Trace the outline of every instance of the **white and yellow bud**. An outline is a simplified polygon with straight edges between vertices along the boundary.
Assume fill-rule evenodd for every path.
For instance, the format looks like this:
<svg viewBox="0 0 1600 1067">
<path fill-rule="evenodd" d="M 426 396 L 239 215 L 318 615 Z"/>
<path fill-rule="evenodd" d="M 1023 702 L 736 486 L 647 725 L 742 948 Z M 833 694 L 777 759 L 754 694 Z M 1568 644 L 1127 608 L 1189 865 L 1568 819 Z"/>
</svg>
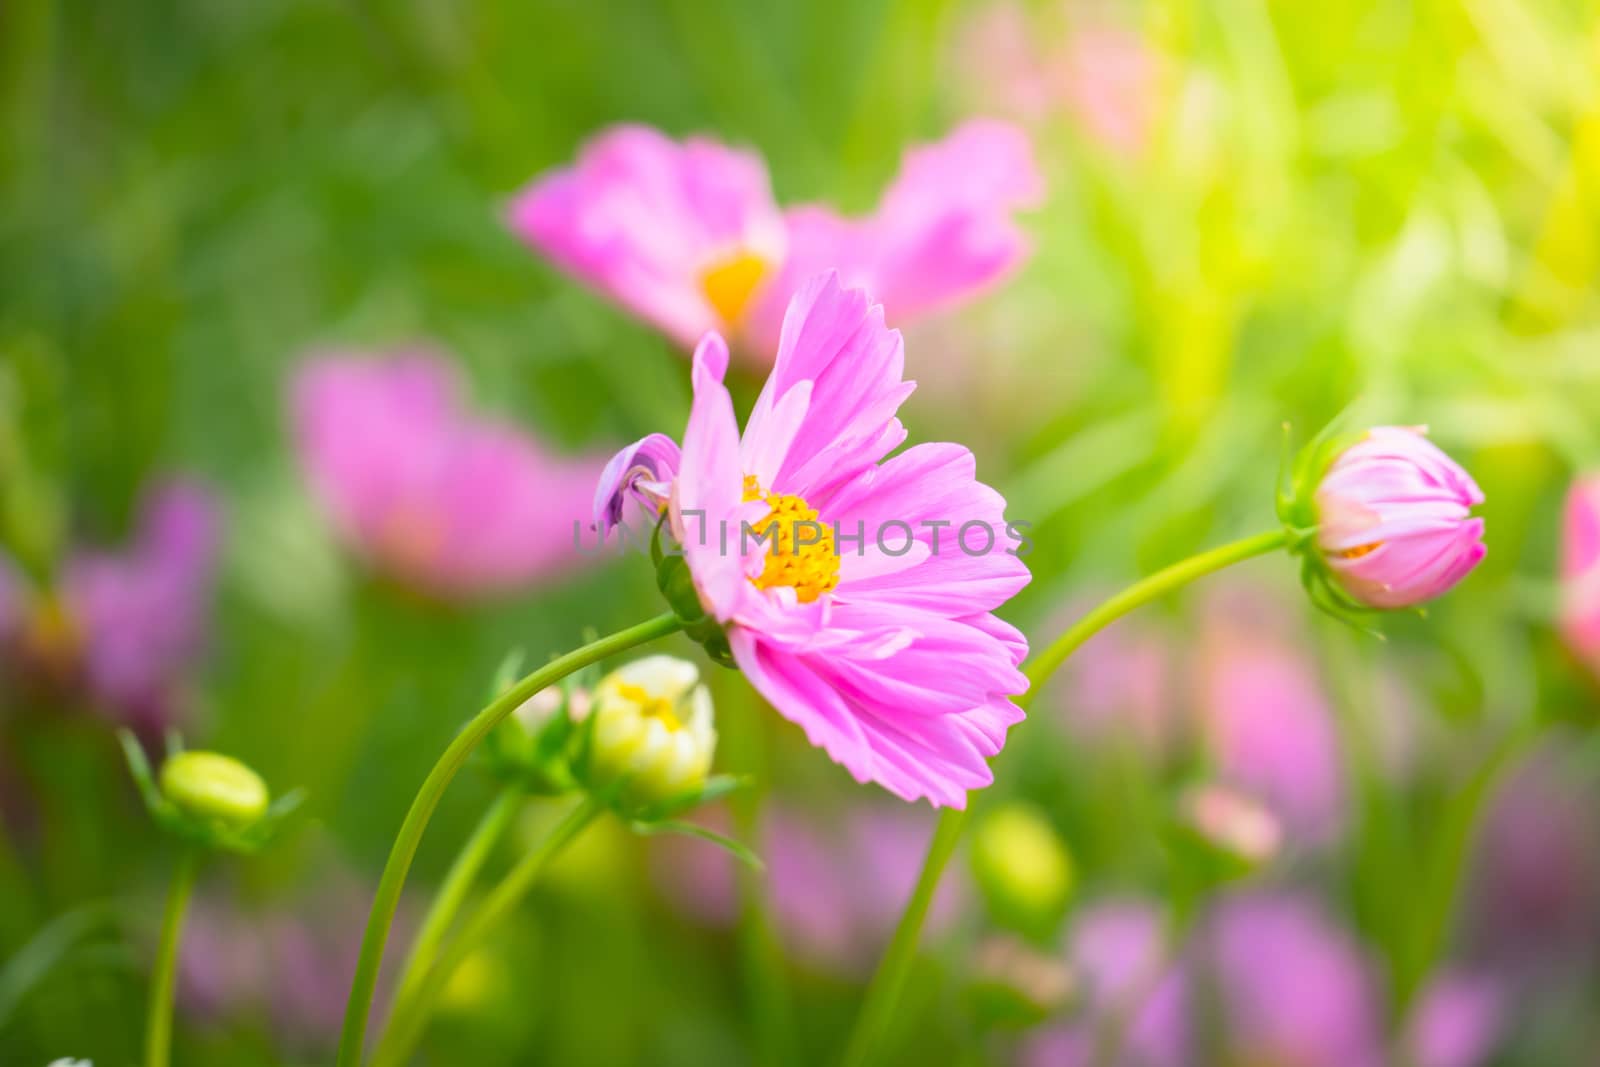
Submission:
<svg viewBox="0 0 1600 1067">
<path fill-rule="evenodd" d="M 620 785 L 620 799 L 631 805 L 646 805 L 678 798 L 703 786 L 709 773 L 716 745 L 712 701 L 694 663 L 665 654 L 641 658 L 606 676 L 594 690 L 584 716 L 593 715 L 588 764 L 589 785 L 601 791 Z"/>
</svg>

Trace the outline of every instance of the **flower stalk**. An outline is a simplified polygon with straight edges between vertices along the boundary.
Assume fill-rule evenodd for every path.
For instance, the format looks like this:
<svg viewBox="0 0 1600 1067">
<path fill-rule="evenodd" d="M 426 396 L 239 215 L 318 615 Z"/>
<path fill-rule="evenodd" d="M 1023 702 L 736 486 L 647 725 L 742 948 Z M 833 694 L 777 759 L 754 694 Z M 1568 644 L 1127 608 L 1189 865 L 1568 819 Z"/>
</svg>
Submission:
<svg viewBox="0 0 1600 1067">
<path fill-rule="evenodd" d="M 573 672 L 609 656 L 679 630 L 682 624 L 673 613 L 666 613 L 588 644 L 551 662 L 521 679 L 480 711 L 452 741 L 428 775 L 412 803 L 394 843 L 373 902 L 349 998 L 337 1060 L 338 1067 L 359 1067 L 366 1031 L 384 950 L 407 874 L 425 829 L 446 788 L 482 740 L 528 698 Z"/>
<path fill-rule="evenodd" d="M 459 966 L 519 905 L 552 859 L 604 810 L 602 803 L 587 797 L 568 813 L 541 842 L 512 869 L 464 924 L 457 936 L 450 941 L 431 968 L 422 973 L 411 996 L 397 996 L 391 1022 L 374 1055 L 372 1067 L 397 1067 L 405 1062 L 424 1031 L 440 995 Z"/>
<path fill-rule="evenodd" d="M 879 1061 L 881 1045 L 910 972 L 922 928 L 940 880 L 967 823 L 968 809 L 945 808 L 941 814 L 915 887 L 869 989 L 843 1059 L 844 1067 L 862 1067 Z M 1095 607 L 1060 635 L 1023 669 L 1030 682 L 1029 690 L 1016 698 L 1016 703 L 1025 710 L 1055 671 L 1096 633 L 1128 613 L 1195 580 L 1245 560 L 1288 547 L 1291 533 L 1280 527 L 1215 548 L 1176 563 L 1136 583 Z"/>
<path fill-rule="evenodd" d="M 153 969 L 146 1030 L 146 1067 L 169 1067 L 178 953 L 184 923 L 197 875 L 200 855 L 196 846 L 186 846 L 180 853 L 170 887 Z"/>
</svg>

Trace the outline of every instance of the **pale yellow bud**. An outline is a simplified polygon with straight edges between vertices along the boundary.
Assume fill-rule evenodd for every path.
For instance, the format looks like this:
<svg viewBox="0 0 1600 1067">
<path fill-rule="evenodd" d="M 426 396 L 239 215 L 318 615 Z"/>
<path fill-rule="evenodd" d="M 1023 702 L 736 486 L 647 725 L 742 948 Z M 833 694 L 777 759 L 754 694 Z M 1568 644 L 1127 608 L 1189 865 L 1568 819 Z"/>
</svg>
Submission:
<svg viewBox="0 0 1600 1067">
<path fill-rule="evenodd" d="M 594 716 L 589 762 L 590 785 L 601 788 L 624 780 L 624 797 L 631 804 L 649 804 L 680 796 L 703 785 L 712 763 L 716 741 L 711 697 L 692 662 L 659 654 L 634 661 L 602 679 L 583 713 Z"/>
</svg>

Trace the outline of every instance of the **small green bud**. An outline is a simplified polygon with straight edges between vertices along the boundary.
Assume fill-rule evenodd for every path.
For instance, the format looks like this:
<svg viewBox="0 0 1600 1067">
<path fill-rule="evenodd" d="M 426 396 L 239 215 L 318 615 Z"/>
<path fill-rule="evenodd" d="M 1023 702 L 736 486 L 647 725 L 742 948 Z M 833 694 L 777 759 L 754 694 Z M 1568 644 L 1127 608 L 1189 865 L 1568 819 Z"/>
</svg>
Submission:
<svg viewBox="0 0 1600 1067">
<path fill-rule="evenodd" d="M 238 830 L 249 827 L 264 818 L 270 806 L 269 790 L 262 778 L 240 761 L 217 753 L 202 751 L 185 751 L 173 755 L 162 766 L 159 779 L 162 793 L 179 811 L 189 816 L 224 828 Z"/>
<path fill-rule="evenodd" d="M 1078 976 L 1059 954 L 1042 952 L 1011 936 L 992 936 L 980 943 L 973 957 L 969 993 L 975 1014 L 984 1025 L 998 1028 L 1019 1029 L 1035 1026 L 1068 1010 L 1080 993 Z"/>
<path fill-rule="evenodd" d="M 1024 803 L 1009 803 L 994 810 L 982 818 L 973 836 L 971 860 L 976 878 L 996 921 L 1034 937 L 1047 937 L 1065 915 L 1076 878 L 1070 852 L 1042 811 Z"/>
</svg>

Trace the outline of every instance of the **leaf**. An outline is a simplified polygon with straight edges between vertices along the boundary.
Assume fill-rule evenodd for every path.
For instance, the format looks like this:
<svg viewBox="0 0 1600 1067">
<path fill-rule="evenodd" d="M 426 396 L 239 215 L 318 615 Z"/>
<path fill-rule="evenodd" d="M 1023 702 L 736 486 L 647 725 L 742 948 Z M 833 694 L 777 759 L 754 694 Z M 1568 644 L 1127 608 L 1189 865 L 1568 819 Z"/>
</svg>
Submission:
<svg viewBox="0 0 1600 1067">
<path fill-rule="evenodd" d="M 668 820 L 651 822 L 635 822 L 631 824 L 633 831 L 643 836 L 654 836 L 666 834 L 676 834 L 701 840 L 719 847 L 758 873 L 765 873 L 765 864 L 751 848 L 730 837 L 696 824 L 685 822 Z"/>
</svg>

